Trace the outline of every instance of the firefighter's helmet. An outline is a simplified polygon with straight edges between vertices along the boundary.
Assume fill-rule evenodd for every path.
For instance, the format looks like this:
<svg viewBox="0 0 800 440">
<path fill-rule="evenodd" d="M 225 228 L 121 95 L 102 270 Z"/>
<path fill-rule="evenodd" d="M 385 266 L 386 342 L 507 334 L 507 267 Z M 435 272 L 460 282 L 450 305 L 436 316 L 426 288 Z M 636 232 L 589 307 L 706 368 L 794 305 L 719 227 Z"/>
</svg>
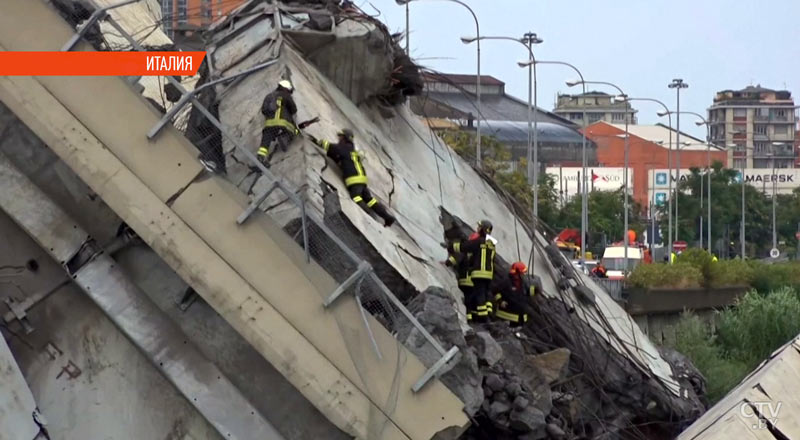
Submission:
<svg viewBox="0 0 800 440">
<path fill-rule="evenodd" d="M 292 83 L 288 80 L 282 80 L 278 82 L 278 86 L 292 92 L 294 91 L 294 87 Z"/>
<path fill-rule="evenodd" d="M 493 231 L 493 227 L 492 223 L 488 220 L 481 220 L 478 224 L 478 228 L 479 230 L 485 232 L 483 233 L 489 234 Z"/>
<path fill-rule="evenodd" d="M 521 275 L 527 273 L 527 266 L 522 262 L 516 262 L 511 265 L 509 273 L 513 275 L 517 274 Z"/>
<path fill-rule="evenodd" d="M 345 138 L 351 141 L 354 139 L 354 134 L 352 130 L 348 128 L 342 128 L 337 134 L 337 135 Z"/>
</svg>

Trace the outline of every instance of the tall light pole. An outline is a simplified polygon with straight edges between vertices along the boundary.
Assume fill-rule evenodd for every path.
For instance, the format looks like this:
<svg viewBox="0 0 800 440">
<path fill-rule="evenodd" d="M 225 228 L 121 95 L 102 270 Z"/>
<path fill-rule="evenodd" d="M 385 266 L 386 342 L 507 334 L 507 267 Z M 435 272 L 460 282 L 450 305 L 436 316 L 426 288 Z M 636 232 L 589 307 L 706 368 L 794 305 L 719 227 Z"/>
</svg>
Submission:
<svg viewBox="0 0 800 440">
<path fill-rule="evenodd" d="M 772 248 L 777 250 L 777 239 L 776 216 L 776 209 L 777 187 L 777 180 L 775 175 L 776 171 L 775 163 L 776 151 L 776 147 L 781 146 L 781 145 L 785 146 L 788 144 L 784 142 L 771 142 L 772 150 L 772 181 L 773 185 L 772 198 Z"/>
<path fill-rule="evenodd" d="M 707 212 L 707 217 L 708 251 L 712 253 L 711 246 L 711 157 L 710 153 L 711 149 L 710 134 L 710 125 L 706 118 L 699 113 L 688 111 L 670 112 L 679 116 L 682 114 L 690 114 L 701 119 L 695 123 L 698 126 L 706 126 L 707 166 L 707 179 L 708 183 L 707 194 L 708 203 Z M 703 209 L 703 191 L 704 181 L 701 175 L 700 206 L 701 209 L 700 240 L 701 247 L 703 243 L 702 207 Z"/>
<path fill-rule="evenodd" d="M 581 250 L 580 261 L 582 269 L 585 271 L 585 261 L 586 235 L 588 219 L 588 203 L 586 179 L 587 162 L 586 139 L 586 127 L 582 132 L 582 182 L 579 183 L 581 190 L 582 199 L 581 232 Z M 530 60 L 525 62 L 518 62 L 519 67 L 527 67 L 532 64 L 545 64 L 560 65 L 568 67 L 574 70 L 578 75 L 583 87 L 584 96 L 586 92 L 586 85 L 582 73 L 573 65 L 569 63 L 561 61 L 556 61 Z M 584 122 L 586 122 L 586 108 L 584 102 L 583 109 L 583 113 L 582 117 Z"/>
<path fill-rule="evenodd" d="M 528 67 L 529 72 L 528 97 L 528 135 L 527 158 L 527 174 L 528 182 L 534 187 L 534 204 L 533 213 L 534 217 L 538 216 L 537 172 L 538 160 L 537 112 L 535 110 L 537 103 L 536 70 L 535 67 L 536 63 L 532 62 Z M 527 50 L 529 57 L 529 61 L 536 61 L 532 49 L 532 44 L 540 44 L 544 41 L 539 38 L 536 33 L 528 32 L 521 38 L 517 38 L 502 36 L 462 37 L 461 39 L 464 44 L 469 44 L 481 40 L 504 40 L 516 42 L 522 44 Z"/>
<path fill-rule="evenodd" d="M 684 79 L 674 79 L 667 87 L 676 89 L 677 99 L 676 114 L 677 112 L 676 134 L 677 138 L 675 143 L 680 147 L 680 90 L 690 86 L 682 80 Z M 678 198 L 679 189 L 676 191 L 675 210 L 675 240 L 678 241 L 679 239 L 679 196 Z M 677 178 L 678 182 L 677 187 L 679 188 L 680 184 L 680 175 L 681 171 L 680 160 L 680 148 L 678 148 L 677 155 Z"/>
<path fill-rule="evenodd" d="M 745 234 L 746 229 L 745 224 L 745 184 L 746 180 L 745 175 L 745 168 L 747 153 L 747 147 L 744 147 L 745 151 L 745 156 L 741 163 L 741 214 L 740 235 L 741 255 L 741 259 L 744 260 L 746 255 Z"/>
<path fill-rule="evenodd" d="M 468 10 L 472 16 L 475 22 L 477 41 L 477 70 L 476 89 L 477 109 L 478 113 L 476 131 L 477 129 L 476 148 L 476 166 L 481 169 L 481 120 L 482 116 L 481 95 L 481 61 L 480 38 L 480 30 L 478 18 L 472 9 L 467 4 L 460 0 L 424 0 L 426 1 L 447 1 L 459 4 Z M 423 0 L 395 0 L 398 5 L 407 7 L 410 2 Z M 407 15 L 406 28 L 406 37 L 408 40 L 409 34 L 409 21 Z"/>
<path fill-rule="evenodd" d="M 625 132 L 624 155 L 623 183 L 624 191 L 624 250 L 625 272 L 627 274 L 629 265 L 628 256 L 629 239 L 628 235 L 629 223 L 629 180 L 628 176 L 629 160 L 629 120 L 626 108 L 625 119 Z M 584 85 L 584 91 L 586 84 L 605 85 L 613 88 L 617 90 L 622 98 L 628 98 L 622 89 L 613 83 L 602 81 L 587 81 L 581 80 L 580 82 L 574 81 L 566 83 L 571 87 L 581 83 Z"/>
<path fill-rule="evenodd" d="M 406 26 L 405 43 L 406 54 L 410 57 L 410 11 L 409 2 L 405 2 L 405 18 Z"/>
<path fill-rule="evenodd" d="M 696 126 L 705 125 L 706 129 L 707 159 L 708 169 L 707 200 L 707 216 L 708 252 L 713 254 L 712 247 L 712 235 L 711 212 L 711 199 L 712 177 L 711 157 L 710 153 L 711 149 L 711 126 L 708 120 L 702 116 L 695 113 L 695 115 L 701 118 L 701 121 L 696 122 Z"/>
<path fill-rule="evenodd" d="M 672 167 L 672 122 L 671 117 L 672 113 L 662 101 L 652 98 L 643 98 L 619 97 L 622 99 L 628 101 L 645 101 L 657 103 L 664 108 L 664 112 L 657 114 L 660 116 L 668 116 L 669 133 L 668 154 L 668 196 L 668 261 L 671 261 L 672 249 L 673 244 L 672 235 L 672 189 L 671 185 Z"/>
<path fill-rule="evenodd" d="M 746 202 L 745 189 L 746 183 L 745 170 L 747 159 L 747 150 L 751 150 L 753 149 L 745 146 L 740 146 L 737 144 L 732 144 L 727 147 L 735 147 L 744 150 L 744 156 L 741 160 L 740 174 L 741 192 L 741 204 L 740 237 L 740 255 L 742 260 L 744 260 L 746 255 L 746 242 L 745 238 L 746 234 L 745 218 L 745 206 Z"/>
<path fill-rule="evenodd" d="M 528 51 L 529 70 L 528 95 L 528 135 L 527 158 L 527 173 L 528 181 L 533 189 L 533 229 L 535 234 L 538 223 L 538 147 L 537 101 L 535 58 L 532 49 L 533 44 L 540 44 L 544 41 L 534 33 L 528 32 L 519 39 L 502 36 L 488 36 L 471 38 L 462 36 L 462 42 L 466 44 L 482 40 L 507 40 L 522 44 Z M 530 265 L 532 274 L 535 269 L 535 258 L 536 252 L 532 251 Z"/>
<path fill-rule="evenodd" d="M 773 185 L 772 198 L 772 249 L 777 249 L 777 242 L 776 219 L 776 189 L 777 183 L 775 177 L 775 144 L 773 144 L 772 153 L 772 175 L 771 177 Z"/>
</svg>

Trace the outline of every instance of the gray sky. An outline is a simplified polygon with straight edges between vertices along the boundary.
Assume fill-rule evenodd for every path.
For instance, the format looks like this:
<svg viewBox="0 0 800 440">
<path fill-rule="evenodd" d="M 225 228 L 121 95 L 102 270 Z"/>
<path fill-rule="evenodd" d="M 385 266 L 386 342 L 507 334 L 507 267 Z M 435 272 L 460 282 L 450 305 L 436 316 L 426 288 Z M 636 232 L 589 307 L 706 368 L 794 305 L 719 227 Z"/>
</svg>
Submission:
<svg viewBox="0 0 800 440">
<path fill-rule="evenodd" d="M 537 59 L 568 61 L 580 69 L 587 80 L 607 81 L 617 84 L 631 96 L 653 97 L 662 100 L 674 111 L 676 101 L 675 90 L 665 87 L 674 78 L 683 78 L 691 87 L 681 90 L 681 109 L 705 114 L 717 90 L 742 88 L 750 84 L 791 91 L 797 102 L 800 91 L 800 0 L 765 0 L 760 2 L 739 0 L 464 0 L 477 14 L 483 35 L 519 36 L 530 29 L 545 41 L 534 48 Z M 449 73 L 475 73 L 476 49 L 474 43 L 466 47 L 458 38 L 463 35 L 475 35 L 475 26 L 469 12 L 460 5 L 447 1 L 421 0 L 411 3 L 411 54 L 420 64 Z M 526 57 L 526 51 L 520 44 L 504 41 L 482 41 L 482 71 L 507 83 L 507 92 L 524 100 L 527 96 L 527 73 L 515 64 Z M 573 71 L 561 66 L 543 65 L 538 67 L 539 107 L 553 109 L 556 93 L 572 93 L 580 91 L 563 85 L 565 80 L 575 78 Z M 358 0 L 357 4 L 369 14 L 376 14 L 370 3 L 381 11 L 381 19 L 394 31 L 405 30 L 405 8 L 390 0 Z M 658 123 L 658 105 L 637 102 L 639 123 Z M 687 115 L 682 120 L 681 129 L 705 138 L 705 130 L 694 125 L 695 119 Z"/>
</svg>

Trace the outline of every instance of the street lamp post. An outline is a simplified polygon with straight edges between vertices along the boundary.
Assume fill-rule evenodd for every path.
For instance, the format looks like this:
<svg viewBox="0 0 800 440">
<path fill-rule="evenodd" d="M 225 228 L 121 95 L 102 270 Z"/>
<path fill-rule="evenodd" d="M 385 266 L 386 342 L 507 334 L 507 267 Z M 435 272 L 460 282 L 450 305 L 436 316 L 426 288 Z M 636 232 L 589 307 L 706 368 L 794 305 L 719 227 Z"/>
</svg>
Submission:
<svg viewBox="0 0 800 440">
<path fill-rule="evenodd" d="M 746 153 L 747 147 L 743 147 L 745 148 L 745 158 L 741 162 L 741 218 L 740 231 L 741 259 L 744 260 L 746 255 L 745 234 L 746 229 L 745 224 L 745 187 L 746 183 L 745 172 L 745 168 L 747 152 Z"/>
<path fill-rule="evenodd" d="M 695 123 L 698 126 L 706 126 L 707 168 L 708 177 L 707 175 L 708 186 L 707 191 L 707 229 L 706 233 L 708 234 L 708 251 L 712 253 L 711 246 L 711 158 L 710 153 L 711 149 L 710 136 L 710 125 L 705 117 L 698 113 L 689 111 L 676 111 L 671 113 L 679 115 L 682 114 L 690 114 L 701 119 Z M 700 244 L 702 247 L 703 241 L 703 225 L 702 218 L 703 198 L 704 194 L 703 191 L 704 181 L 701 176 L 700 205 L 701 211 L 700 220 Z"/>
<path fill-rule="evenodd" d="M 732 144 L 727 146 L 743 150 L 745 154 L 741 161 L 740 173 L 741 195 L 740 234 L 740 256 L 743 261 L 746 255 L 746 230 L 745 221 L 746 217 L 745 210 L 746 201 L 745 190 L 746 183 L 745 170 L 747 159 L 747 150 L 751 150 L 753 149 L 745 146 L 740 146 L 737 144 Z"/>
<path fill-rule="evenodd" d="M 481 169 L 481 120 L 482 116 L 481 95 L 481 60 L 480 37 L 480 30 L 478 18 L 472 9 L 467 4 L 460 0 L 437 0 L 440 1 L 447 1 L 459 4 L 469 11 L 475 21 L 477 41 L 477 70 L 476 89 L 477 109 L 478 113 L 476 129 L 477 133 L 476 144 L 476 166 Z M 422 0 L 395 0 L 398 5 L 406 6 L 413 1 L 424 1 Z M 407 14 L 406 27 L 406 40 L 410 36 L 408 15 Z M 407 52 L 408 50 L 408 39 L 407 41 Z M 430 1 L 437 1 L 435 0 L 427 0 Z"/>
<path fill-rule="evenodd" d="M 586 139 L 586 129 L 582 130 L 582 180 L 579 184 L 581 189 L 582 200 L 581 231 L 581 250 L 580 261 L 582 269 L 585 271 L 585 261 L 586 235 L 588 219 L 588 203 L 586 179 L 587 162 Z M 532 64 L 549 64 L 566 66 L 574 70 L 578 75 L 583 87 L 583 93 L 586 94 L 586 85 L 582 73 L 573 65 L 569 63 L 561 61 L 556 61 L 531 60 L 524 62 L 518 62 L 519 67 L 527 67 Z M 582 109 L 583 113 L 582 118 L 586 122 L 586 109 L 585 102 Z"/>
<path fill-rule="evenodd" d="M 775 150 L 777 146 L 785 146 L 788 144 L 784 142 L 772 142 L 772 154 L 771 152 L 772 160 L 772 181 L 773 185 L 772 192 L 772 248 L 777 249 L 776 207 L 777 187 L 777 181 L 775 177 L 776 168 L 775 164 L 775 160 L 777 153 Z"/>
<path fill-rule="evenodd" d="M 629 119 L 626 109 L 625 120 L 625 133 L 624 156 L 623 182 L 624 190 L 624 250 L 625 272 L 627 274 L 629 265 L 628 262 L 628 255 L 629 239 L 628 235 L 629 223 L 629 180 L 628 176 L 629 160 Z M 622 89 L 613 83 L 602 81 L 588 81 L 580 80 L 584 85 L 585 91 L 585 84 L 604 85 L 611 87 L 617 90 L 622 98 L 628 98 Z M 578 82 L 568 82 L 567 84 L 571 87 L 578 84 Z"/>
<path fill-rule="evenodd" d="M 662 101 L 652 98 L 634 98 L 626 97 L 625 100 L 630 101 L 645 101 L 657 103 L 664 108 L 664 112 L 657 115 L 662 116 L 666 115 L 668 118 L 669 132 L 668 155 L 668 195 L 669 193 L 668 202 L 668 261 L 671 261 L 672 249 L 673 244 L 672 235 L 672 189 L 671 185 L 672 165 L 672 124 L 671 115 L 672 113 Z"/>
<path fill-rule="evenodd" d="M 532 49 L 532 44 L 539 44 L 543 42 L 535 33 L 528 32 L 520 39 L 502 36 L 488 36 L 471 38 L 467 37 L 462 37 L 462 42 L 466 44 L 482 40 L 505 40 L 517 42 L 521 44 L 527 49 L 529 57 L 528 112 L 528 136 L 527 159 L 527 175 L 529 184 L 531 184 L 533 189 L 533 226 L 534 234 L 537 229 L 538 219 L 538 136 L 537 112 L 536 110 L 537 102 L 536 98 L 537 96 L 535 58 Z M 532 250 L 530 263 L 532 274 L 535 269 L 535 252 Z"/>
<path fill-rule="evenodd" d="M 677 104 L 676 111 L 677 115 L 676 130 L 676 144 L 680 147 L 680 90 L 690 86 L 682 80 L 684 79 L 673 79 L 672 83 L 668 84 L 668 88 L 675 88 L 677 95 Z M 675 210 L 675 240 L 679 241 L 679 208 L 678 191 L 676 191 Z M 680 165 L 680 150 L 678 147 L 677 156 L 677 161 L 676 168 L 677 166 L 678 184 L 677 186 L 679 189 L 681 168 Z"/>
<path fill-rule="evenodd" d="M 527 164 L 527 176 L 529 184 L 533 185 L 534 191 L 534 216 L 538 216 L 538 195 L 536 190 L 537 178 L 538 155 L 537 116 L 535 110 L 537 103 L 537 95 L 535 61 L 528 66 L 529 73 L 528 96 L 528 131 Z M 532 49 L 532 44 L 539 44 L 543 42 L 535 33 L 529 32 L 519 39 L 503 36 L 463 37 L 461 39 L 463 43 L 468 44 L 481 40 L 504 40 L 516 42 L 521 44 L 527 49 L 529 57 L 529 61 L 534 61 L 535 59 Z"/>
<path fill-rule="evenodd" d="M 777 183 L 775 177 L 775 146 L 773 143 L 772 160 L 772 175 L 771 177 L 773 185 L 772 200 L 772 249 L 777 249 L 777 242 L 776 219 L 776 189 Z"/>
</svg>

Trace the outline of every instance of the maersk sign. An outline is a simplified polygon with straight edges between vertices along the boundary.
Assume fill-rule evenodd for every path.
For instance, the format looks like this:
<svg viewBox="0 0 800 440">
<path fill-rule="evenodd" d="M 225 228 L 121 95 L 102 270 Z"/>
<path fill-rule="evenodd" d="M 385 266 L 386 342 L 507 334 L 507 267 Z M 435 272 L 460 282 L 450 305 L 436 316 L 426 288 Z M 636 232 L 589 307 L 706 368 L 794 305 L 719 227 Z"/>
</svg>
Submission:
<svg viewBox="0 0 800 440">
<path fill-rule="evenodd" d="M 744 174 L 745 182 L 769 194 L 773 191 L 773 186 L 775 186 L 776 192 L 780 194 L 785 194 L 790 193 L 796 188 L 800 186 L 800 169 L 783 169 L 757 168 L 749 168 L 744 170 Z M 669 170 L 665 169 L 655 169 L 650 171 L 648 178 L 650 190 L 658 192 L 668 189 L 668 182 Z M 690 169 L 681 169 L 679 174 L 677 170 L 672 170 L 671 176 L 673 188 L 678 180 L 685 181 L 691 174 Z M 737 182 L 741 181 L 741 170 L 736 170 L 737 174 L 735 178 Z"/>
</svg>

